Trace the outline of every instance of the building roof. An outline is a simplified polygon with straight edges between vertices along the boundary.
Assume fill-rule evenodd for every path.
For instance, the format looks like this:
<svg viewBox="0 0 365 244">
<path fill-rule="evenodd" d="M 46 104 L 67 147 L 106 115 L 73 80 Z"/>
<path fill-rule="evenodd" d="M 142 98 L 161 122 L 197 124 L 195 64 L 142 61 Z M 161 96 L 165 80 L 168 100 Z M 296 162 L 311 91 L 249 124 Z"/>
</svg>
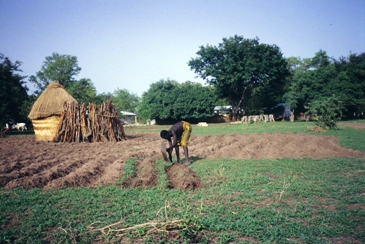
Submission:
<svg viewBox="0 0 365 244">
<path fill-rule="evenodd" d="M 28 116 L 29 119 L 33 120 L 41 118 L 45 118 L 54 115 L 60 115 L 64 110 L 63 106 L 65 102 L 77 102 L 64 88 L 62 85 L 57 82 L 51 82 L 42 93 L 34 103 Z"/>
<path fill-rule="evenodd" d="M 122 115 L 131 116 L 136 116 L 136 114 L 131 112 L 125 111 L 120 111 Z"/>
<path fill-rule="evenodd" d="M 227 111 L 231 110 L 232 107 L 230 106 L 215 106 L 214 109 L 214 111 Z"/>
</svg>

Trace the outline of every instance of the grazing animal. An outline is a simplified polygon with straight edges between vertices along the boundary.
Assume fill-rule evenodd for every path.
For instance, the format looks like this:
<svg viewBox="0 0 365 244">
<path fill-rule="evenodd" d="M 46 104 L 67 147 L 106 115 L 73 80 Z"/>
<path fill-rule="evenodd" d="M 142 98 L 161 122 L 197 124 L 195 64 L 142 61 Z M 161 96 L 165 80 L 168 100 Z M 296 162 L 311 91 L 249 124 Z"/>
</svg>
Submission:
<svg viewBox="0 0 365 244">
<path fill-rule="evenodd" d="M 22 131 L 27 130 L 26 124 L 24 123 L 17 123 L 13 125 L 12 128 L 13 129 L 21 130 Z"/>
</svg>

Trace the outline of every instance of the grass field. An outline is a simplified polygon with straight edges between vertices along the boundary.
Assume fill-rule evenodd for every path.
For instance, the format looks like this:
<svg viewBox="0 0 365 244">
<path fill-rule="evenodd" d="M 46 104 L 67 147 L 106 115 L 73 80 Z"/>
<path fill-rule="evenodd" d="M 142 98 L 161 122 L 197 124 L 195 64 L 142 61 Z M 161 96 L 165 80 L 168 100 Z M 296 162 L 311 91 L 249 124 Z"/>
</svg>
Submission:
<svg viewBox="0 0 365 244">
<path fill-rule="evenodd" d="M 127 189 L 116 186 L 89 188 L 67 188 L 59 190 L 25 189 L 0 190 L 0 243 L 118 243 L 122 242 L 159 243 L 365 243 L 365 158 L 357 159 L 334 158 L 328 159 L 317 159 L 235 160 L 227 158 L 201 159 L 198 163 L 190 166 L 200 178 L 205 187 L 192 191 L 172 190 L 167 188 L 168 182 L 164 173 L 165 162 L 158 161 L 159 181 L 156 187 Z M 205 127 L 192 126 L 194 134 L 268 133 L 280 132 L 285 133 L 307 133 L 324 136 L 337 136 L 341 146 L 365 152 L 365 130 L 354 129 L 345 126 L 347 122 L 342 123 L 340 129 L 322 133 L 306 132 L 315 125 L 311 123 L 297 122 L 295 123 L 276 123 L 245 125 L 216 124 Z M 126 127 L 126 133 L 159 132 L 164 126 L 147 126 L 145 127 Z M 121 182 L 132 173 L 136 159 L 132 158 L 127 161 L 123 177 L 117 182 Z M 156 228 L 151 227 L 151 222 L 155 223 Z"/>
</svg>

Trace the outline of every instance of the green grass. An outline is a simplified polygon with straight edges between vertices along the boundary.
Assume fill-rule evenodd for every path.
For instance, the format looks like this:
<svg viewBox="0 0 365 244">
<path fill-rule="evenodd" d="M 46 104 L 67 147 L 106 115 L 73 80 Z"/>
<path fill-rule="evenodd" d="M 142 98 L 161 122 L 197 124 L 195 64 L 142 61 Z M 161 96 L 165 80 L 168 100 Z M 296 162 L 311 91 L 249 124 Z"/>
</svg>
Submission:
<svg viewBox="0 0 365 244">
<path fill-rule="evenodd" d="M 339 144 L 343 147 L 350 148 L 356 150 L 364 151 L 365 153 L 365 144 L 364 131 L 365 129 L 356 129 L 349 127 L 344 127 L 337 130 L 330 130 L 322 134 L 325 135 L 329 135 L 337 137 L 340 139 Z"/>
<path fill-rule="evenodd" d="M 67 188 L 59 190 L 24 189 L 0 190 L 0 243 L 69 243 L 118 242 L 117 234 L 112 232 L 103 234 L 99 231 L 90 232 L 90 225 L 101 228 L 114 223 L 122 222 L 113 230 L 145 223 L 154 220 L 183 219 L 191 228 L 179 231 L 180 239 L 169 243 L 191 242 L 208 243 L 247 243 L 256 241 L 258 243 L 332 243 L 339 239 L 343 243 L 365 243 L 365 164 L 364 159 L 347 159 L 341 158 L 315 159 L 237 160 L 226 158 L 200 159 L 190 166 L 201 179 L 205 187 L 191 191 L 184 191 L 167 189 L 167 179 L 163 169 L 169 163 L 157 161 L 158 175 L 157 187 L 147 188 L 125 189 L 119 185 L 133 173 L 136 158 L 128 160 L 123 170 L 124 174 L 115 186 L 91 188 Z M 306 132 L 308 123 L 279 123 L 243 126 L 230 124 L 201 127 L 194 126 L 193 133 L 200 134 L 208 134 L 241 133 L 256 133 L 293 132 Z M 341 146 L 364 151 L 365 130 L 359 130 L 343 127 L 343 129 L 314 134 L 339 137 Z M 147 229 L 139 228 L 134 232 L 128 233 L 126 237 L 132 243 L 138 241 L 148 243 L 167 243 L 166 236 L 162 233 L 156 235 L 146 234 Z M 143 129 L 147 132 L 158 132 L 163 126 L 155 126 Z M 139 133 L 137 128 L 129 129 Z"/>
<path fill-rule="evenodd" d="M 206 135 L 229 134 L 235 133 L 238 134 L 247 134 L 258 133 L 260 134 L 268 132 L 271 133 L 278 132 L 282 133 L 295 132 L 306 132 L 310 128 L 316 126 L 311 122 L 297 122 L 293 123 L 289 122 L 285 122 L 265 123 L 261 122 L 256 124 L 235 124 L 227 123 L 209 124 L 207 127 L 199 126 L 195 124 L 192 125 L 193 133 L 199 135 Z M 157 133 L 164 129 L 169 129 L 170 125 L 162 126 L 155 125 L 153 126 L 137 126 L 125 127 L 125 133 L 146 133 L 150 132 L 153 133 Z"/>
<path fill-rule="evenodd" d="M 237 124 L 226 123 L 210 124 L 207 127 L 199 126 L 196 124 L 192 125 L 193 130 L 193 134 L 200 135 L 206 135 L 229 134 L 249 134 L 256 133 L 260 134 L 267 133 L 300 133 L 319 134 L 316 132 L 310 132 L 310 129 L 316 127 L 314 123 L 310 122 L 299 121 L 294 123 L 290 122 L 282 122 L 268 123 L 260 122 L 256 124 L 247 124 L 243 123 Z M 164 125 L 166 126 L 158 125 L 148 125 L 146 126 L 135 126 L 125 127 L 125 131 L 127 134 L 140 133 L 158 133 L 164 129 L 169 129 L 172 125 Z M 341 122 L 340 125 L 340 130 L 346 126 L 346 124 L 357 123 L 365 123 L 364 120 L 355 120 L 357 121 Z M 322 134 L 327 134 L 325 133 L 319 133 Z"/>
</svg>

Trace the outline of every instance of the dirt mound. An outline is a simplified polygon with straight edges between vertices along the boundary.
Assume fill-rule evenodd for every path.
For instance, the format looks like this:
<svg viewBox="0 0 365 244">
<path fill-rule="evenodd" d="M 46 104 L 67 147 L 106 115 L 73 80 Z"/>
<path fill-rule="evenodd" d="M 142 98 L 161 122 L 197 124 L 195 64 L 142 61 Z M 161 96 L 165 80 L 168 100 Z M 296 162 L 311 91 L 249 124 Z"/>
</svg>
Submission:
<svg viewBox="0 0 365 244">
<path fill-rule="evenodd" d="M 208 136 L 194 136 L 190 144 L 192 145 L 189 149 L 194 157 L 203 158 L 235 158 L 233 159 L 250 158 L 256 159 L 265 158 L 271 159 L 278 158 L 319 158 L 342 157 L 364 157 L 365 153 L 343 148 L 338 145 L 338 138 L 331 136 L 321 136 L 309 135 L 302 133 L 266 133 L 264 134 L 239 134 Z"/>
<path fill-rule="evenodd" d="M 134 177 L 129 180 L 130 187 L 150 186 L 157 184 L 155 160 L 162 159 L 160 148 L 162 140 L 157 133 L 146 133 L 128 135 L 126 141 L 114 142 L 84 143 L 68 143 L 36 142 L 34 137 L 16 137 L 0 138 L 0 187 L 8 189 L 19 187 L 29 189 L 37 187 L 46 189 L 51 188 L 72 187 L 85 186 L 90 187 L 113 184 L 122 176 L 126 160 L 130 158 L 135 158 L 139 160 L 137 164 Z M 356 157 L 365 157 L 365 153 L 343 148 L 337 144 L 338 139 L 334 137 L 315 136 L 299 133 L 250 134 L 212 135 L 204 136 L 192 134 L 189 144 L 189 152 L 193 163 L 198 163 L 200 158 L 225 158 L 244 159 L 253 158 L 257 159 L 264 158 L 307 158 Z M 175 163 L 165 169 L 167 177 L 170 181 L 169 187 L 183 189 L 192 189 L 202 185 L 190 167 Z"/>
<path fill-rule="evenodd" d="M 170 183 L 168 187 L 170 188 L 174 188 L 178 189 L 187 190 L 195 189 L 201 187 L 200 183 L 200 179 L 195 174 L 189 167 L 177 162 L 166 168 L 166 172 L 168 176 L 168 179 Z"/>
</svg>

